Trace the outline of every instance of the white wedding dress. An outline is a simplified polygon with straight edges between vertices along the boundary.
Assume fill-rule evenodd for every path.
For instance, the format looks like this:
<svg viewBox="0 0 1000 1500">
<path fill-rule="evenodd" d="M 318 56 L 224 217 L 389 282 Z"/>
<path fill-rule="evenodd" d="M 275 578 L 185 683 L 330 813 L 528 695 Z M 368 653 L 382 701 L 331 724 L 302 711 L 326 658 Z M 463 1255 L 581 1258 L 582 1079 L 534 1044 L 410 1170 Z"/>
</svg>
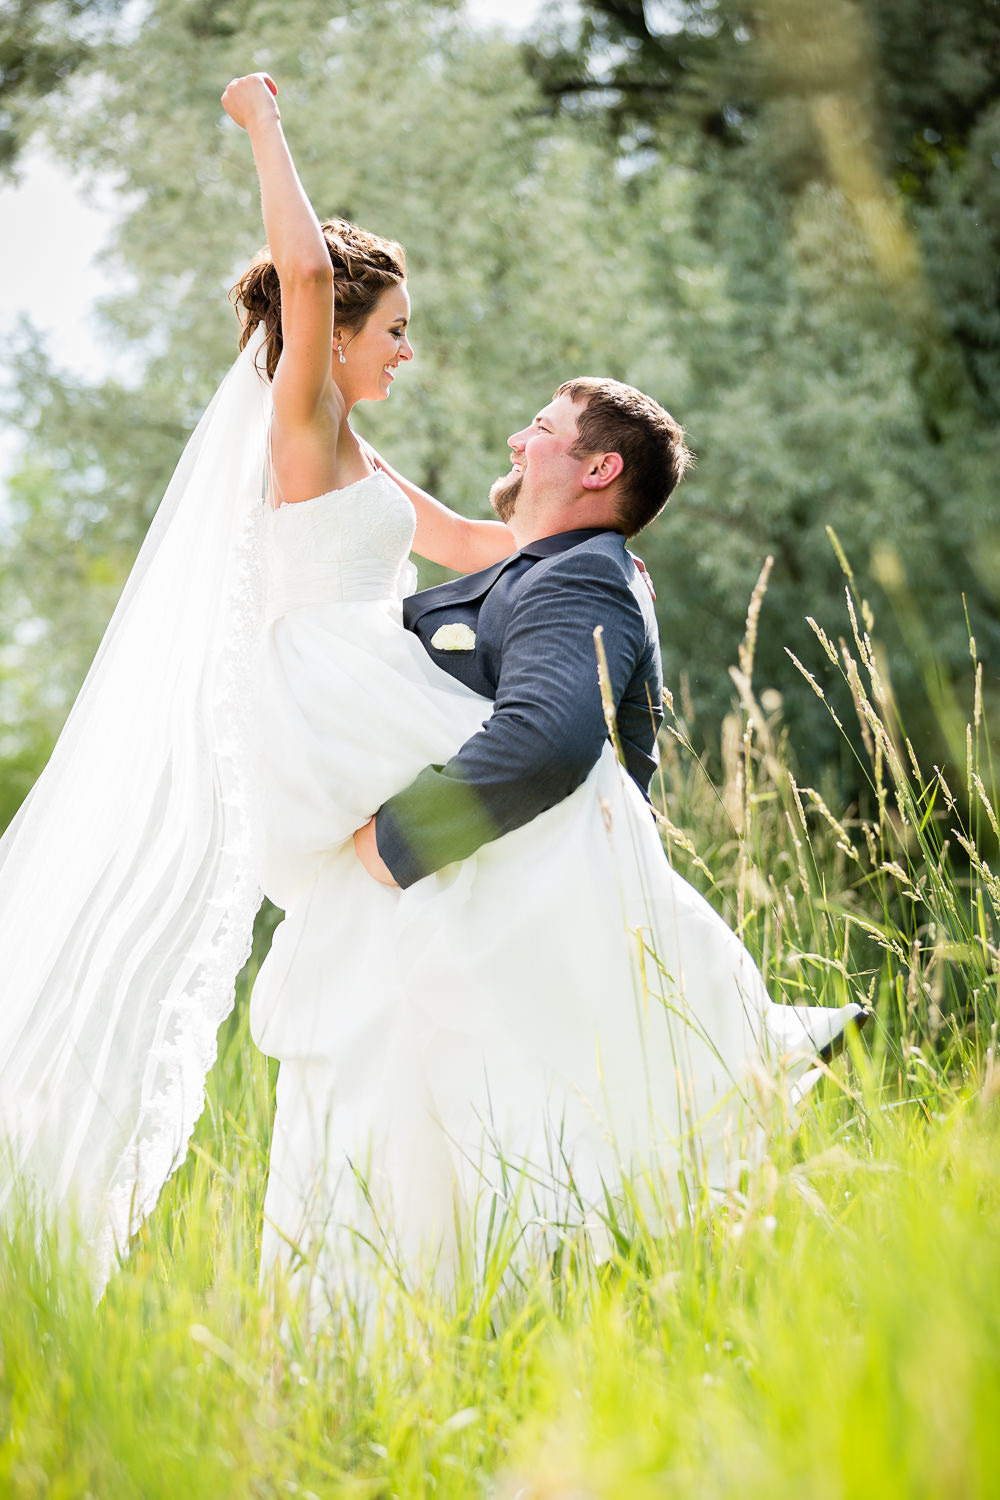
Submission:
<svg viewBox="0 0 1000 1500">
<path fill-rule="evenodd" d="M 305 1262 L 338 1285 L 350 1284 L 359 1255 L 381 1245 L 397 1269 L 435 1263 L 446 1279 L 453 1273 L 456 1222 L 467 1243 L 481 1243 L 496 1197 L 519 1222 L 596 1225 L 626 1175 L 652 1170 L 675 1184 L 679 1173 L 722 1190 L 736 1179 L 758 1124 L 752 1105 L 763 1069 L 805 1067 L 809 1040 L 827 1041 L 838 1012 L 773 1006 L 745 948 L 701 897 L 670 869 L 649 809 L 608 746 L 585 783 L 566 801 L 463 861 L 400 892 L 372 881 L 354 855 L 351 833 L 427 764 L 444 762 L 481 725 L 492 706 L 435 666 L 401 621 L 400 599 L 410 586 L 414 513 L 398 486 L 378 472 L 346 488 L 271 512 L 268 518 L 268 577 L 257 711 L 263 796 L 262 887 L 286 912 L 252 992 L 251 1027 L 259 1047 L 281 1061 L 261 1268 Z"/>
</svg>

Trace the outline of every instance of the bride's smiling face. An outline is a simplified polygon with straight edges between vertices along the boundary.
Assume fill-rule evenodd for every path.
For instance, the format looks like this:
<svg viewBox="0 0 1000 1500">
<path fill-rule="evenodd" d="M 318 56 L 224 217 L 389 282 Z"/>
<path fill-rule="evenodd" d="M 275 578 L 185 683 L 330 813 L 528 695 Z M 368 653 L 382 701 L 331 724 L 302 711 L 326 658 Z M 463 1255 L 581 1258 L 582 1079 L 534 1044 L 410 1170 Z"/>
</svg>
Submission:
<svg viewBox="0 0 1000 1500">
<path fill-rule="evenodd" d="M 410 302 L 405 282 L 387 288 L 360 329 L 352 333 L 349 329 L 335 335 L 332 369 L 334 379 L 343 392 L 349 407 L 357 400 L 383 400 L 388 396 L 396 369 L 401 361 L 409 361 L 414 355 L 407 334 L 410 312 Z M 343 350 L 344 362 L 340 361 L 338 350 Z"/>
</svg>

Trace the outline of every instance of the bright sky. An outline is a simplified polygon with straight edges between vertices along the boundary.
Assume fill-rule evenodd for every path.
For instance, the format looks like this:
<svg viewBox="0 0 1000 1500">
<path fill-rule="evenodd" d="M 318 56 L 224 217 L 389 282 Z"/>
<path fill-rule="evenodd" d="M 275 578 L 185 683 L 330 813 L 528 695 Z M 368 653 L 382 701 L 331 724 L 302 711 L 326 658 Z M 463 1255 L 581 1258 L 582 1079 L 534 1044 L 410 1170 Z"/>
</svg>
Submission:
<svg viewBox="0 0 1000 1500">
<path fill-rule="evenodd" d="M 26 316 L 46 337 L 49 351 L 59 364 L 82 374 L 100 374 L 104 365 L 88 313 L 96 300 L 113 289 L 98 261 L 114 220 L 113 192 L 83 193 L 68 173 L 41 150 L 32 149 L 21 164 L 21 182 L 17 187 L 0 186 L 0 283 L 5 291 L 0 313 L 0 340 L 6 346 L 19 318 Z M 469 16 L 477 23 L 502 26 L 511 33 L 523 31 L 546 6 L 546 0 L 466 0 Z M 0 505 L 3 497 L 3 477 L 9 470 L 17 450 L 17 435 L 0 427 Z"/>
</svg>

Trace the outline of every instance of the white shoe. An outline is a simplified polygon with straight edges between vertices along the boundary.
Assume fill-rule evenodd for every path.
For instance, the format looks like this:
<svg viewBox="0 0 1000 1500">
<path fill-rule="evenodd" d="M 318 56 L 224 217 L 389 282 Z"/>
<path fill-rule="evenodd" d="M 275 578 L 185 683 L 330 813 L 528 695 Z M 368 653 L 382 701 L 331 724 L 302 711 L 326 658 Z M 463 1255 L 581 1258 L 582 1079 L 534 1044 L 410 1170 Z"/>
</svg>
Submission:
<svg viewBox="0 0 1000 1500">
<path fill-rule="evenodd" d="M 856 1003 L 851 1003 L 838 1008 L 771 1004 L 765 1016 L 766 1035 L 770 1046 L 781 1055 L 794 1057 L 800 1055 L 814 1056 L 827 1063 L 843 1048 L 848 1030 L 852 1027 L 860 1031 L 873 1012 Z"/>
</svg>

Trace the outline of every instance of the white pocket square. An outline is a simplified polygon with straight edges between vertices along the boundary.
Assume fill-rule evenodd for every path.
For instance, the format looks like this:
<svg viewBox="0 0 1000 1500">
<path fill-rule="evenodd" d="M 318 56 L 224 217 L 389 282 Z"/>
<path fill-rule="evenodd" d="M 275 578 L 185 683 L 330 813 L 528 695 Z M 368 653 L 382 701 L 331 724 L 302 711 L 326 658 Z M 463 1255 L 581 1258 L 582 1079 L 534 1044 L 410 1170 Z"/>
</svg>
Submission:
<svg viewBox="0 0 1000 1500">
<path fill-rule="evenodd" d="M 476 642 L 475 632 L 466 624 L 457 622 L 440 626 L 431 637 L 430 644 L 434 649 L 444 651 L 459 651 L 474 650 Z"/>
</svg>

